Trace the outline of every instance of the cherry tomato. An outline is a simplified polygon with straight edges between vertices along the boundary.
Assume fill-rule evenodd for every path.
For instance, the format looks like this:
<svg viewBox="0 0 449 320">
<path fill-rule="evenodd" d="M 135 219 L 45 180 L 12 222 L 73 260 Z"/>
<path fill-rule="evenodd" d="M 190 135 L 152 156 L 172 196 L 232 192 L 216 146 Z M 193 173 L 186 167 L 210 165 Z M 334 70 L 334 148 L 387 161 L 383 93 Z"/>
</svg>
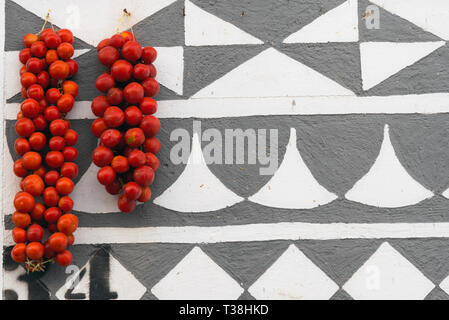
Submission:
<svg viewBox="0 0 449 320">
<path fill-rule="evenodd" d="M 17 134 L 21 137 L 27 138 L 27 137 L 31 136 L 31 134 L 35 132 L 35 126 L 32 120 L 31 120 L 27 118 L 21 118 L 16 122 L 15 126 L 15 130 Z"/>
<path fill-rule="evenodd" d="M 110 107 L 110 105 L 107 97 L 102 95 L 95 98 L 94 99 L 92 102 L 91 107 L 92 112 L 98 117 L 103 117 L 104 113 L 105 113 L 106 109 Z"/>
<path fill-rule="evenodd" d="M 69 130 L 69 126 L 67 122 L 66 121 L 61 119 L 58 119 L 51 122 L 49 128 L 51 133 L 55 136 L 59 136 L 64 137 L 64 136 L 67 132 Z"/>
<path fill-rule="evenodd" d="M 100 63 L 108 67 L 109 67 L 115 62 L 118 60 L 120 55 L 118 50 L 114 47 L 110 45 L 103 48 L 99 51 L 98 55 L 98 59 Z"/>
<path fill-rule="evenodd" d="M 26 228 L 31 224 L 31 218 L 29 214 L 28 213 L 14 212 L 11 218 L 14 225 L 17 227 L 25 229 Z"/>
<path fill-rule="evenodd" d="M 12 231 L 12 236 L 15 243 L 25 243 L 27 240 L 27 232 L 22 228 L 15 227 Z"/>
<path fill-rule="evenodd" d="M 129 106 L 125 111 L 125 119 L 126 123 L 130 126 L 138 126 L 141 122 L 143 118 L 143 116 L 142 112 L 138 107 L 134 106 Z"/>
<path fill-rule="evenodd" d="M 97 47 L 97 51 L 99 52 L 104 48 L 110 46 L 110 39 L 105 39 L 103 40 L 99 43 Z"/>
<path fill-rule="evenodd" d="M 45 241 L 44 248 L 44 254 L 45 258 L 50 259 L 54 258 L 56 255 L 56 253 L 51 249 L 48 240 L 46 243 Z"/>
<path fill-rule="evenodd" d="M 67 196 L 63 196 L 59 201 L 58 205 L 60 209 L 64 212 L 69 212 L 73 209 L 74 205 L 74 201 L 69 197 Z"/>
<path fill-rule="evenodd" d="M 47 205 L 49 207 L 53 207 L 57 206 L 60 199 L 59 193 L 58 192 L 55 187 L 48 187 L 44 190 L 43 194 L 43 198 L 45 205 Z"/>
<path fill-rule="evenodd" d="M 151 167 L 145 166 L 138 168 L 134 171 L 133 177 L 135 182 L 141 186 L 144 187 L 150 186 L 154 181 L 155 175 L 154 176 L 154 171 Z"/>
<path fill-rule="evenodd" d="M 60 91 L 58 89 L 54 88 L 51 88 L 47 91 L 46 96 L 47 99 L 50 104 L 56 104 L 58 100 L 59 100 L 62 95 Z"/>
<path fill-rule="evenodd" d="M 44 89 L 48 87 L 50 83 L 50 76 L 48 72 L 47 71 L 43 71 L 39 73 L 37 77 L 37 83 L 43 87 L 41 88 L 45 88 Z"/>
<path fill-rule="evenodd" d="M 124 92 L 124 96 L 126 100 L 129 104 L 139 104 L 141 103 L 143 99 L 145 94 L 143 86 L 141 84 L 134 82 L 132 82 L 126 86 L 123 92 Z"/>
<path fill-rule="evenodd" d="M 111 70 L 111 74 L 114 79 L 119 82 L 126 82 L 130 80 L 132 78 L 133 74 L 133 67 L 131 63 L 125 60 L 118 60 L 112 65 Z"/>
<path fill-rule="evenodd" d="M 104 73 L 97 78 L 96 83 L 96 88 L 100 91 L 106 93 L 112 88 L 115 87 L 115 82 L 114 77 L 113 77 L 108 73 Z"/>
<path fill-rule="evenodd" d="M 147 153 L 145 154 L 146 158 L 146 165 L 150 167 L 155 171 L 157 171 L 160 165 L 160 163 L 158 159 L 154 154 L 150 153 Z"/>
<path fill-rule="evenodd" d="M 120 182 L 116 180 L 111 184 L 107 186 L 106 187 L 107 192 L 112 195 L 118 195 L 121 191 L 122 187 Z"/>
<path fill-rule="evenodd" d="M 35 57 L 41 58 L 45 57 L 46 54 L 48 50 L 44 42 L 42 41 L 37 41 L 33 43 L 30 48 L 31 50 L 32 55 Z"/>
<path fill-rule="evenodd" d="M 117 156 L 113 158 L 111 165 L 115 172 L 122 174 L 128 172 L 130 168 L 129 165 L 128 159 L 122 156 Z"/>
<path fill-rule="evenodd" d="M 106 147 L 100 146 L 94 150 L 92 157 L 92 159 L 95 165 L 99 167 L 104 167 L 110 165 L 113 159 L 113 154 L 112 150 Z"/>
<path fill-rule="evenodd" d="M 104 114 L 104 119 L 109 128 L 115 128 L 119 127 L 124 123 L 125 119 L 125 115 L 122 109 L 112 106 L 114 107 L 111 107 L 107 108 Z"/>
<path fill-rule="evenodd" d="M 40 225 L 36 224 L 32 224 L 28 229 L 26 233 L 27 234 L 27 238 L 29 242 L 40 242 L 42 239 L 44 234 L 44 230 L 43 229 Z"/>
<path fill-rule="evenodd" d="M 11 257 L 15 262 L 19 263 L 23 263 L 25 262 L 27 257 L 26 252 L 26 245 L 23 243 L 19 243 L 12 249 L 11 253 Z"/>
<path fill-rule="evenodd" d="M 18 177 L 22 178 L 27 176 L 28 172 L 28 171 L 23 165 L 23 160 L 21 159 L 17 159 L 19 160 L 15 161 L 13 168 L 14 174 Z"/>
<path fill-rule="evenodd" d="M 122 52 L 121 52 L 123 57 L 127 60 L 131 62 L 135 62 L 142 58 L 143 50 L 141 46 L 138 42 L 134 41 L 128 41 L 123 45 Z"/>
<path fill-rule="evenodd" d="M 26 246 L 26 254 L 30 260 L 39 260 L 43 257 L 44 253 L 44 247 L 41 243 L 37 242 L 32 242 Z"/>
<path fill-rule="evenodd" d="M 141 197 L 142 193 L 142 188 L 137 183 L 133 182 L 128 182 L 124 187 L 124 194 L 129 201 L 137 200 Z"/>
<path fill-rule="evenodd" d="M 68 266 L 72 263 L 73 257 L 70 251 L 66 250 L 62 252 L 57 254 L 56 257 L 56 261 L 59 265 L 64 267 Z"/>
<path fill-rule="evenodd" d="M 67 80 L 69 81 L 65 81 L 62 86 L 64 94 L 68 94 L 75 98 L 78 96 L 79 92 L 79 86 L 73 81 Z"/>
<path fill-rule="evenodd" d="M 156 60 L 157 56 L 157 52 L 154 48 L 150 47 L 145 47 L 143 50 L 142 54 L 142 58 L 145 64 L 151 64 Z"/>
<path fill-rule="evenodd" d="M 47 64 L 50 65 L 54 62 L 58 61 L 59 59 L 59 57 L 56 50 L 49 50 L 46 54 L 46 55 L 45 59 Z"/>
<path fill-rule="evenodd" d="M 41 221 L 44 216 L 44 215 L 46 208 L 42 203 L 36 203 L 36 204 L 31 213 L 31 217 L 33 221 Z"/>
<path fill-rule="evenodd" d="M 65 61 L 69 67 L 69 73 L 68 78 L 72 78 L 78 73 L 79 67 L 78 63 L 74 60 L 73 59 L 69 59 Z M 76 93 L 76 96 L 74 95 L 75 98 L 77 95 Z"/>
<path fill-rule="evenodd" d="M 138 64 L 134 66 L 133 74 L 134 78 L 141 81 L 145 80 L 150 77 L 151 73 L 151 69 L 149 65 L 143 64 Z"/>
<path fill-rule="evenodd" d="M 60 168 L 64 162 L 64 158 L 63 154 L 59 151 L 52 151 L 46 154 L 46 162 L 49 167 L 54 168 Z"/>
<path fill-rule="evenodd" d="M 30 48 L 32 44 L 38 41 L 39 39 L 39 37 L 37 35 L 29 33 L 30 34 L 26 34 L 23 38 L 23 43 L 26 48 Z"/>
<path fill-rule="evenodd" d="M 61 217 L 57 223 L 57 227 L 59 231 L 67 235 L 70 235 L 74 233 L 78 227 L 78 219 L 75 215 L 71 214 L 66 214 L 62 216 Z"/>
<path fill-rule="evenodd" d="M 56 184 L 56 188 L 59 193 L 60 194 L 65 196 L 70 194 L 73 192 L 74 188 L 74 181 L 66 177 L 63 177 L 59 179 Z"/>
<path fill-rule="evenodd" d="M 61 38 L 62 42 L 66 42 L 72 44 L 74 43 L 74 38 L 73 34 L 70 30 L 66 29 L 62 29 L 57 32 L 57 33 L 60 38 Z"/>
<path fill-rule="evenodd" d="M 33 151 L 25 153 L 22 159 L 23 161 L 23 166 L 28 170 L 34 170 L 38 169 L 41 165 L 42 163 L 42 159 L 40 154 L 36 152 L 31 152 Z"/>
<path fill-rule="evenodd" d="M 70 69 L 67 63 L 63 61 L 59 60 L 57 60 L 50 65 L 49 69 L 49 73 L 51 77 L 57 80 L 62 80 L 66 79 L 69 75 L 70 73 Z M 58 53 L 59 55 L 59 50 Z"/>
<path fill-rule="evenodd" d="M 63 233 L 58 232 L 51 235 L 48 241 L 49 243 L 50 248 L 55 252 L 59 253 L 65 251 L 68 245 L 68 240 L 67 236 Z"/>
<path fill-rule="evenodd" d="M 151 115 L 157 112 L 157 103 L 154 99 L 147 97 L 145 97 L 141 103 L 140 105 L 140 109 L 144 115 Z"/>
<path fill-rule="evenodd" d="M 108 166 L 102 168 L 98 171 L 97 178 L 100 183 L 101 184 L 106 186 L 111 184 L 115 181 L 116 177 L 116 173 L 112 167 Z"/>
<path fill-rule="evenodd" d="M 67 93 L 60 97 L 57 102 L 57 106 L 61 113 L 66 113 L 70 112 L 73 108 L 75 103 L 75 99 L 71 94 L 67 94 Z"/>
<path fill-rule="evenodd" d="M 107 93 L 107 100 L 110 105 L 115 105 L 113 106 L 119 105 L 123 102 L 124 98 L 124 95 L 123 90 L 122 90 L 118 88 L 111 88 Z"/>
<path fill-rule="evenodd" d="M 158 154 L 161 149 L 161 145 L 160 141 L 156 138 L 153 137 L 146 140 L 144 144 L 144 151 L 148 153 Z"/>
<path fill-rule="evenodd" d="M 158 94 L 160 90 L 160 86 L 158 82 L 153 78 L 149 78 L 143 82 L 142 85 L 144 89 L 145 95 L 147 97 L 154 97 Z"/>
<path fill-rule="evenodd" d="M 57 207 L 53 207 L 49 208 L 45 211 L 44 216 L 45 221 L 51 224 L 57 223 L 58 219 L 60 218 L 62 214 L 61 210 Z"/>
<path fill-rule="evenodd" d="M 44 114 L 46 120 L 51 122 L 55 120 L 60 119 L 62 115 L 58 108 L 55 106 L 51 106 L 46 109 Z"/>
<path fill-rule="evenodd" d="M 125 41 L 124 37 L 120 34 L 116 34 L 110 38 L 110 45 L 118 49 L 122 48 L 126 41 Z"/>
<path fill-rule="evenodd" d="M 146 163 L 146 154 L 139 150 L 134 150 L 129 154 L 128 158 L 129 164 L 133 167 L 138 168 L 144 166 Z"/>
<path fill-rule="evenodd" d="M 21 79 L 20 80 L 23 87 L 27 89 L 29 87 L 32 85 L 37 83 L 38 81 L 38 80 L 37 76 L 32 73 L 28 72 L 26 72 L 21 75 Z"/>
<path fill-rule="evenodd" d="M 142 190 L 142 194 L 138 201 L 143 203 L 148 202 L 151 198 L 152 195 L 151 190 L 149 187 L 143 187 Z"/>
<path fill-rule="evenodd" d="M 124 193 L 123 195 L 119 197 L 118 204 L 119 209 L 123 212 L 126 213 L 130 213 L 135 210 L 135 209 L 137 205 L 136 201 L 132 201 L 128 199 L 127 198 Z"/>
<path fill-rule="evenodd" d="M 50 150 L 55 151 L 63 151 L 66 145 L 65 139 L 61 137 L 52 137 L 49 142 L 49 146 Z"/>
<path fill-rule="evenodd" d="M 41 132 L 36 132 L 32 134 L 29 139 L 29 143 L 32 149 L 37 151 L 41 151 L 46 145 L 46 135 Z"/>
<path fill-rule="evenodd" d="M 48 35 L 47 35 L 45 39 L 45 43 L 48 48 L 52 49 L 56 49 L 62 43 L 62 39 L 56 33 L 52 33 Z"/>
<path fill-rule="evenodd" d="M 95 120 L 94 121 L 91 126 L 91 132 L 98 138 L 100 138 L 103 133 L 108 129 L 108 127 L 105 122 L 103 118 L 99 118 Z"/>
<path fill-rule="evenodd" d="M 42 60 L 37 58 L 29 58 L 26 63 L 26 68 L 27 72 L 30 72 L 36 74 L 41 73 L 39 72 L 43 71 L 44 65 Z"/>
<path fill-rule="evenodd" d="M 23 181 L 23 183 L 24 191 L 29 193 L 30 194 L 35 197 L 42 195 L 42 194 L 44 190 L 45 186 L 44 182 L 40 176 L 36 175 L 31 175 L 26 177 Z"/>
<path fill-rule="evenodd" d="M 61 175 L 68 178 L 73 180 L 74 179 L 78 176 L 79 171 L 78 167 L 75 163 L 71 162 L 67 162 L 63 164 L 61 168 Z"/>
<path fill-rule="evenodd" d="M 106 147 L 110 148 L 114 148 L 119 145 L 122 139 L 122 135 L 121 132 L 115 129 L 109 129 L 105 131 L 104 131 L 101 136 L 101 143 Z"/>
<path fill-rule="evenodd" d="M 73 162 L 77 159 L 78 155 L 78 150 L 73 147 L 67 147 L 63 150 L 62 154 L 63 154 L 64 161 L 69 162 Z"/>
<path fill-rule="evenodd" d="M 74 48 L 72 44 L 65 42 L 64 42 L 57 47 L 57 51 L 58 55 L 61 59 L 66 60 L 70 59 L 74 54 Z"/>
<path fill-rule="evenodd" d="M 19 156 L 23 156 L 23 155 L 31 150 L 31 146 L 29 141 L 27 139 L 23 138 L 19 138 L 15 140 L 14 147 L 16 152 Z"/>
</svg>

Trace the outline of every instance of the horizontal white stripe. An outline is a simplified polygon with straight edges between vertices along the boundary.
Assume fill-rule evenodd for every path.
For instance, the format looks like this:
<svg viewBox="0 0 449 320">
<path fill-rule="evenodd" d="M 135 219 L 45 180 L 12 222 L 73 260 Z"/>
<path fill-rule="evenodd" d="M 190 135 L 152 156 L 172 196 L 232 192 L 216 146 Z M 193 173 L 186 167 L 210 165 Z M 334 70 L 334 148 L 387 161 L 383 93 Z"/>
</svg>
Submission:
<svg viewBox="0 0 449 320">
<path fill-rule="evenodd" d="M 159 101 L 158 113 L 155 115 L 161 118 L 211 118 L 278 115 L 333 115 L 356 114 L 428 114 L 449 113 L 449 93 L 432 93 L 434 94 L 387 96 L 375 96 L 367 97 L 345 96 L 312 97 L 252 98 L 199 98 L 184 100 Z M 95 119 L 90 107 L 91 101 L 79 101 L 68 115 L 68 119 Z M 21 104 L 7 104 L 6 119 L 14 120 Z"/>
<path fill-rule="evenodd" d="M 322 224 L 300 223 L 279 223 L 275 224 L 259 224 L 216 227 L 196 227 L 192 226 L 180 227 L 117 228 L 80 228 L 75 235 L 77 244 L 103 244 L 107 243 L 114 244 L 141 243 L 189 243 L 193 244 L 210 243 L 237 242 L 284 240 L 331 240 L 354 239 L 376 239 L 393 238 L 397 239 L 412 238 L 449 238 L 449 223 L 418 223 L 346 224 L 342 223 Z M 6 232 L 4 245 L 8 246 L 13 244 L 10 232 Z"/>
</svg>

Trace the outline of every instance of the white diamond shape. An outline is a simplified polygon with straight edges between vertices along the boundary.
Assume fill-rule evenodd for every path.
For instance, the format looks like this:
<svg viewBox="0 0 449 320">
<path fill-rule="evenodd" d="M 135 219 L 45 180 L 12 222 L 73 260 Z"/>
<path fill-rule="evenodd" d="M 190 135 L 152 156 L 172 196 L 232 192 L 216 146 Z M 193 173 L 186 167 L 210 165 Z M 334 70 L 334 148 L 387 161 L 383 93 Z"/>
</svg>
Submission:
<svg viewBox="0 0 449 320">
<path fill-rule="evenodd" d="M 442 290 L 449 294 L 449 276 L 443 280 L 439 286 Z"/>
<path fill-rule="evenodd" d="M 199 248 L 195 247 L 190 253 L 157 284 L 152 288 L 151 292 L 158 298 L 162 300 L 233 300 L 239 298 L 244 291 L 240 285 L 213 261 Z"/>
<path fill-rule="evenodd" d="M 283 254 L 248 290 L 251 295 L 260 300 L 326 300 L 332 297 L 339 288 L 337 284 L 333 281 L 295 246 L 291 245 Z"/>
<path fill-rule="evenodd" d="M 379 248 L 351 278 L 343 287 L 353 298 L 363 300 L 423 300 L 435 286 L 432 282 L 428 279 L 411 263 L 392 247 L 389 243 L 385 242 Z"/>
</svg>

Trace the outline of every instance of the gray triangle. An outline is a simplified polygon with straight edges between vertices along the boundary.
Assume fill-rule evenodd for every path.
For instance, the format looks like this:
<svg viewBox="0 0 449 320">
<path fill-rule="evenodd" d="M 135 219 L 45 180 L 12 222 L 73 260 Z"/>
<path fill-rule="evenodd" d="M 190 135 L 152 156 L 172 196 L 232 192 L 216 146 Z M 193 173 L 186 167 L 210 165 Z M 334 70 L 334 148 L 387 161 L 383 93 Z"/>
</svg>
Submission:
<svg viewBox="0 0 449 320">
<path fill-rule="evenodd" d="M 21 51 L 24 47 L 22 41 L 24 35 L 30 33 L 36 33 L 40 31 L 44 23 L 44 20 L 36 15 L 10 0 L 6 0 L 5 5 L 5 51 Z M 75 49 L 84 49 L 93 48 L 90 45 L 75 37 L 74 45 Z"/>
<path fill-rule="evenodd" d="M 200 247 L 222 268 L 232 276 L 244 289 L 248 289 L 285 251 L 288 247 L 288 243 L 280 241 L 274 241 L 270 242 L 233 243 L 208 244 L 204 245 Z"/>
<path fill-rule="evenodd" d="M 379 12 L 379 29 L 368 29 L 367 26 L 366 20 L 360 19 L 359 29 L 360 35 L 360 41 L 381 41 L 404 42 L 435 41 L 441 40 L 441 39 L 415 25 L 409 21 L 391 13 L 378 6 Z M 363 17 L 366 15 L 367 7 L 374 4 L 367 0 L 359 0 L 359 17 Z"/>
<path fill-rule="evenodd" d="M 449 251 L 448 249 L 449 241 L 441 239 L 412 239 L 408 240 L 391 240 L 389 243 L 436 285 L 440 284 L 449 274 Z"/>
<path fill-rule="evenodd" d="M 145 19 L 133 26 L 133 30 L 139 42 L 144 46 L 149 46 L 158 47 L 164 46 L 168 47 L 175 46 L 183 46 L 185 42 L 184 39 L 184 17 L 183 13 L 184 9 L 184 0 L 179 0 L 164 8 L 153 15 Z"/>
<path fill-rule="evenodd" d="M 260 0 L 237 0 L 221 1 L 199 0 L 192 0 L 192 2 L 206 11 L 228 22 L 245 31 L 266 43 L 272 44 L 280 42 L 291 34 L 297 31 L 328 11 L 336 7 L 346 0 L 325 0 L 303 1 L 296 1 L 282 0 L 278 1 Z"/>
<path fill-rule="evenodd" d="M 162 84 L 160 83 L 159 82 L 160 88 L 158 95 L 154 98 L 159 101 L 170 100 L 182 100 L 186 99 L 186 97 L 178 94 L 170 89 L 169 89 Z"/>
<path fill-rule="evenodd" d="M 111 254 L 130 272 L 134 275 L 138 281 L 142 283 L 149 291 L 177 265 L 192 249 L 194 245 L 186 244 L 120 244 L 112 245 L 112 250 Z"/>
<path fill-rule="evenodd" d="M 156 296 L 155 296 L 149 291 L 147 291 L 140 300 L 158 300 Z"/>
<path fill-rule="evenodd" d="M 354 300 L 347 292 L 341 289 L 340 289 L 329 299 L 332 300 Z"/>
<path fill-rule="evenodd" d="M 194 47 L 185 47 L 184 52 L 185 69 L 184 80 L 184 94 L 189 97 L 216 80 L 220 78 L 235 68 L 263 51 L 266 47 L 257 45 L 233 45 L 231 46 L 216 46 Z"/>
<path fill-rule="evenodd" d="M 238 300 L 243 301 L 254 301 L 257 299 L 253 297 L 249 292 L 245 290 L 242 295 L 238 298 Z"/>
<path fill-rule="evenodd" d="M 431 291 L 425 298 L 425 300 L 449 300 L 449 295 L 443 290 L 439 287 L 437 287 Z"/>
<path fill-rule="evenodd" d="M 447 147 L 447 143 L 449 135 L 449 116 L 440 114 L 438 115 L 422 115 L 418 117 L 403 116 L 389 120 L 391 140 L 399 160 L 413 178 L 427 188 L 435 192 L 440 194 L 449 188 L 449 166 L 447 162 L 449 155 L 449 150 Z"/>
<path fill-rule="evenodd" d="M 378 248 L 383 241 L 377 240 L 358 240 L 318 241 L 300 241 L 296 242 L 297 247 L 318 267 L 324 272 L 341 287 L 348 281 L 351 277 L 372 255 Z"/>
<path fill-rule="evenodd" d="M 7 100 L 8 105 L 10 103 L 19 103 L 23 102 L 24 99 L 23 98 L 21 93 L 20 92 L 8 99 Z"/>
<path fill-rule="evenodd" d="M 360 62 L 360 49 L 358 43 L 328 43 L 324 44 L 280 44 L 279 49 L 294 59 L 301 62 L 334 81 L 358 94 L 362 93 L 361 65 Z"/>
<path fill-rule="evenodd" d="M 403 69 L 399 72 L 385 80 L 373 88 L 365 92 L 364 95 L 372 96 L 389 95 L 397 95 L 418 94 L 449 92 L 449 64 L 446 62 L 449 61 L 449 45 L 446 44 L 412 65 Z"/>
</svg>

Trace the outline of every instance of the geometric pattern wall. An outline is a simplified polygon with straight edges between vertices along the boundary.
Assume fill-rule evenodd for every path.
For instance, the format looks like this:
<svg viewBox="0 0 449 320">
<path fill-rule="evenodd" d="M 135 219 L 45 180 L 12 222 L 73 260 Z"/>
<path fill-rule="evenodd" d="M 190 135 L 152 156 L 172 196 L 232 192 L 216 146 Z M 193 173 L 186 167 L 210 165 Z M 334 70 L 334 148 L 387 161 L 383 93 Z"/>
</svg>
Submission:
<svg viewBox="0 0 449 320">
<path fill-rule="evenodd" d="M 449 59 L 448 32 L 449 4 L 441 1 L 371 0 L 319 0 L 315 1 L 259 0 L 191 0 L 81 1 L 74 7 L 57 1 L 2 0 L 5 11 L 3 56 L 5 77 L 2 121 L 5 131 L 2 156 L 3 234 L 3 299 L 449 299 Z M 64 286 L 68 276 L 63 268 L 51 267 L 45 274 L 30 275 L 10 260 L 12 199 L 19 185 L 11 170 L 14 159 L 14 120 L 21 100 L 17 58 L 23 34 L 40 29 L 49 7 L 55 25 L 74 29 L 76 56 L 81 71 L 74 80 L 80 84 L 80 95 L 70 119 L 80 136 L 80 173 L 73 196 L 80 225 L 73 252 L 80 282 L 73 290 Z M 116 201 L 96 181 L 96 170 L 89 157 L 97 142 L 89 131 L 93 117 L 89 103 L 97 94 L 94 81 L 103 69 L 97 61 L 96 43 L 115 31 L 123 7 L 133 13 L 131 24 L 140 43 L 157 47 L 159 55 L 156 65 L 161 89 L 158 99 L 162 130 L 159 137 L 164 147 L 159 155 L 161 166 L 152 189 L 154 199 L 127 216 L 116 211 Z M 278 129 L 279 169 L 272 175 L 259 175 L 265 164 L 207 164 L 203 162 L 174 165 L 170 160 L 170 133 L 177 128 L 187 129 L 192 139 L 190 159 L 202 159 L 202 149 L 206 144 L 194 124 L 201 119 L 201 130 L 216 128 L 224 135 L 226 129 Z M 378 5 L 380 29 L 367 29 L 365 22 L 369 5 Z M 101 21 L 91 15 L 101 9 L 105 10 Z M 69 10 L 73 19 L 66 19 Z"/>
</svg>

